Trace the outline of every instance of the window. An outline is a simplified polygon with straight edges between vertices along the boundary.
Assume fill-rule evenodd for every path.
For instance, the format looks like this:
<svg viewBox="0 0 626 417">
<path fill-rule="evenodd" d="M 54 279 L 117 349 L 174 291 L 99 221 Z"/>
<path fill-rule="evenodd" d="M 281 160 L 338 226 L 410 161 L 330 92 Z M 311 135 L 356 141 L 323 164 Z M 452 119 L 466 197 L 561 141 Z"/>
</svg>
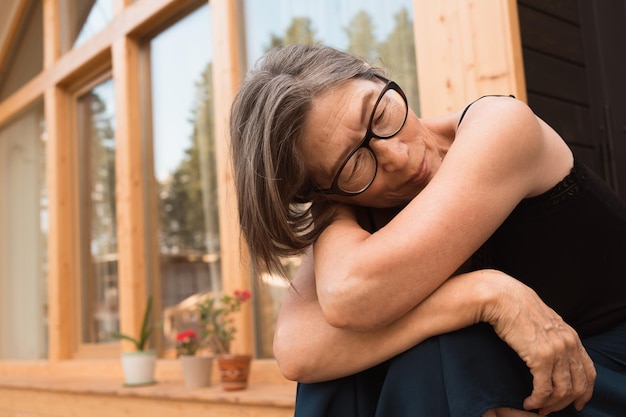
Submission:
<svg viewBox="0 0 626 417">
<path fill-rule="evenodd" d="M 302 0 L 245 0 L 247 61 L 252 65 L 271 47 L 292 43 L 307 43 L 320 42 L 359 55 L 374 65 L 387 67 L 391 72 L 391 78 L 402 87 L 414 112 L 419 115 L 419 103 L 417 85 L 416 55 L 413 35 L 412 0 L 392 0 L 383 2 L 375 0 L 321 0 L 313 2 Z M 272 357 L 273 329 L 279 307 L 286 290 L 285 281 L 275 277 L 262 276 L 263 285 L 258 287 L 256 310 L 255 314 L 259 357 Z M 285 260 L 290 271 L 295 271 L 299 263 L 298 259 Z"/>
<path fill-rule="evenodd" d="M 213 117 L 212 60 L 209 5 L 204 5 L 152 39 L 149 44 L 151 82 L 152 144 L 154 156 L 152 172 L 147 176 L 153 180 L 149 193 L 155 203 L 154 226 L 150 230 L 157 230 L 158 262 L 152 262 L 158 270 L 154 275 L 160 277 L 161 306 L 164 310 L 163 325 L 163 348 L 174 347 L 176 332 L 198 325 L 188 311 L 195 306 L 199 294 L 221 289 L 220 258 L 220 238 L 217 207 L 217 193 Z"/>
<path fill-rule="evenodd" d="M 113 80 L 108 78 L 78 95 L 77 100 L 79 208 L 80 236 L 80 297 L 80 344 L 99 344 L 113 342 L 111 334 L 119 330 L 117 257 L 118 253 L 115 187 L 115 139 L 113 85 Z"/>
<path fill-rule="evenodd" d="M 43 103 L 39 101 L 8 124 L 0 128 L 0 359 L 39 359 L 47 357 L 47 224 L 47 209 L 45 179 L 45 137 L 43 121 Z"/>
<path fill-rule="evenodd" d="M 383 2 L 376 0 L 321 0 L 314 2 L 303 0 L 282 0 L 276 3 L 272 0 L 245 0 L 247 58 L 249 63 L 253 63 L 272 47 L 290 43 L 305 43 L 320 42 L 355 54 L 362 57 L 372 64 L 383 66 L 391 70 L 391 78 L 399 84 L 406 93 L 411 107 L 415 113 L 419 115 L 419 104 L 417 86 L 416 54 L 414 45 L 412 0 L 392 0 Z"/>
</svg>

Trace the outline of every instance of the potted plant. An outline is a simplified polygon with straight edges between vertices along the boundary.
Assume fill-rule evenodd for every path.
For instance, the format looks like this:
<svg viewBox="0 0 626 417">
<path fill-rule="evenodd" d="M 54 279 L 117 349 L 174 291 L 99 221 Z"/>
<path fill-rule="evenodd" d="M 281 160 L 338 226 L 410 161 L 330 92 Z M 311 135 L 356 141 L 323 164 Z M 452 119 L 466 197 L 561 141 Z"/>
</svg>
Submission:
<svg viewBox="0 0 626 417">
<path fill-rule="evenodd" d="M 176 339 L 176 346 L 177 356 L 181 362 L 183 373 L 184 383 L 186 387 L 191 388 L 209 386 L 211 381 L 211 374 L 213 357 L 204 355 L 198 355 L 199 343 L 198 336 L 194 330 L 190 329 L 178 333 Z"/>
<path fill-rule="evenodd" d="M 123 371 L 126 385 L 133 386 L 151 384 L 155 383 L 154 376 L 156 361 L 156 351 L 152 349 L 147 349 L 147 342 L 153 331 L 158 325 L 150 323 L 150 317 L 152 305 L 152 297 L 149 297 L 147 302 L 138 336 L 134 337 L 130 335 L 121 333 L 116 333 L 111 336 L 117 339 L 122 339 L 130 341 L 135 347 L 136 351 L 123 352 L 121 358 Z"/>
<path fill-rule="evenodd" d="M 247 388 L 250 365 L 252 356 L 247 354 L 241 355 L 231 355 L 231 343 L 235 336 L 237 330 L 234 323 L 233 314 L 239 312 L 243 303 L 251 298 L 250 290 L 237 290 L 232 294 L 223 294 L 219 296 L 208 296 L 197 304 L 200 316 L 200 322 L 204 327 L 203 336 L 210 348 L 215 352 L 222 385 L 225 390 L 238 390 Z"/>
</svg>

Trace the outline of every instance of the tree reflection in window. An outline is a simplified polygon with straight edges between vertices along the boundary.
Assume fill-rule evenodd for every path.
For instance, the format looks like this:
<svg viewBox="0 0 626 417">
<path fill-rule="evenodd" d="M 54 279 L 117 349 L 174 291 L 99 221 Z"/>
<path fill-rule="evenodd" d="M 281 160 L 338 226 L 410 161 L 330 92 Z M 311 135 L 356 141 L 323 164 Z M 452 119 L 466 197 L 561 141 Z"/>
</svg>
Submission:
<svg viewBox="0 0 626 417">
<path fill-rule="evenodd" d="M 150 69 L 152 108 L 152 124 L 154 156 L 154 187 L 150 189 L 157 207 L 154 216 L 156 237 L 158 263 L 151 263 L 158 271 L 161 298 L 160 303 L 163 310 L 163 347 L 167 350 L 174 347 L 176 332 L 198 325 L 191 313 L 198 295 L 221 289 L 221 253 L 218 214 L 215 143 L 213 120 L 212 59 L 210 25 L 210 4 L 205 4 L 150 40 Z"/>
<path fill-rule="evenodd" d="M 363 58 L 368 62 L 381 65 L 391 70 L 393 80 L 399 84 L 405 92 L 411 108 L 415 113 L 419 115 L 419 96 L 417 82 L 417 69 L 412 16 L 407 7 L 402 7 L 393 14 L 394 26 L 385 39 L 377 40 L 375 33 L 376 21 L 367 11 L 361 10 L 355 13 L 347 25 L 342 29 L 347 39 L 347 46 L 345 50 Z M 266 51 L 273 47 L 294 43 L 310 44 L 320 43 L 336 44 L 337 40 L 325 40 L 318 35 L 313 20 L 308 17 L 294 17 L 282 36 L 271 33 L 269 42 L 265 48 Z"/>
<path fill-rule="evenodd" d="M 210 85 L 212 81 L 212 65 L 209 63 L 196 84 L 196 97 L 190 120 L 194 127 L 190 140 L 192 145 L 185 151 L 185 155 L 171 175 L 159 184 L 159 196 L 161 208 L 159 217 L 160 225 L 159 242 L 162 253 L 185 253 L 209 254 L 218 253 L 220 248 L 217 206 L 217 190 L 215 160 L 215 146 L 213 138 L 213 105 Z"/>
<path fill-rule="evenodd" d="M 78 127 L 80 221 L 81 253 L 81 302 L 82 343 L 97 343 L 112 342 L 111 334 L 119 330 L 118 295 L 118 255 L 115 172 L 115 138 L 113 84 L 112 79 L 108 79 L 79 97 L 77 103 Z"/>
</svg>

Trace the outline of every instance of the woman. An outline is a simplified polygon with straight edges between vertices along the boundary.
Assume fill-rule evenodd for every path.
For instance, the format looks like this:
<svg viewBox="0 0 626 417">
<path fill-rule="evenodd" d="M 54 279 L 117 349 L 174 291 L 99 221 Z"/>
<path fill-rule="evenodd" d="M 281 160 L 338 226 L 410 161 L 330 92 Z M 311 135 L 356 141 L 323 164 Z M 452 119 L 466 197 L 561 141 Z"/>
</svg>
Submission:
<svg viewBox="0 0 626 417">
<path fill-rule="evenodd" d="M 302 382 L 332 381 L 299 385 L 296 415 L 526 415 L 522 409 L 573 415 L 586 404 L 583 415 L 614 415 L 626 405 L 606 398 L 626 398 L 626 393 L 612 391 L 611 385 L 626 386 L 626 298 L 626 261 L 618 254 L 626 249 L 626 207 L 589 171 L 577 161 L 561 138 L 522 103 L 510 97 L 485 97 L 457 113 L 430 120 L 420 120 L 409 110 L 401 88 L 361 60 L 330 48 L 295 45 L 268 53 L 258 69 L 250 73 L 232 108 L 231 133 L 242 230 L 259 269 L 281 272 L 279 257 L 313 250 L 293 284 L 300 295 L 290 294 L 281 312 L 274 352 L 285 374 Z M 580 334 L 599 374 L 591 402 L 595 373 L 576 333 Z M 304 322 L 318 330 L 301 334 Z"/>
</svg>

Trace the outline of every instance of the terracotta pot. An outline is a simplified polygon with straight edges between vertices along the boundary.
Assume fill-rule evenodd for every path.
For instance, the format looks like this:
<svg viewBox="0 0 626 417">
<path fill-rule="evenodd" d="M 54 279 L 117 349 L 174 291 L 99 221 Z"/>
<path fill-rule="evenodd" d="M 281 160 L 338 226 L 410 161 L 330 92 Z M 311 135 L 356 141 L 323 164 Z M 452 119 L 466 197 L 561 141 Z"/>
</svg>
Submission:
<svg viewBox="0 0 626 417">
<path fill-rule="evenodd" d="M 221 382 L 223 389 L 229 391 L 246 389 L 247 387 L 252 355 L 239 355 L 221 354 L 216 356 Z"/>
<path fill-rule="evenodd" d="M 179 358 L 182 366 L 185 387 L 192 388 L 210 386 L 211 382 L 211 377 L 213 358 L 212 356 L 181 355 Z"/>
</svg>

